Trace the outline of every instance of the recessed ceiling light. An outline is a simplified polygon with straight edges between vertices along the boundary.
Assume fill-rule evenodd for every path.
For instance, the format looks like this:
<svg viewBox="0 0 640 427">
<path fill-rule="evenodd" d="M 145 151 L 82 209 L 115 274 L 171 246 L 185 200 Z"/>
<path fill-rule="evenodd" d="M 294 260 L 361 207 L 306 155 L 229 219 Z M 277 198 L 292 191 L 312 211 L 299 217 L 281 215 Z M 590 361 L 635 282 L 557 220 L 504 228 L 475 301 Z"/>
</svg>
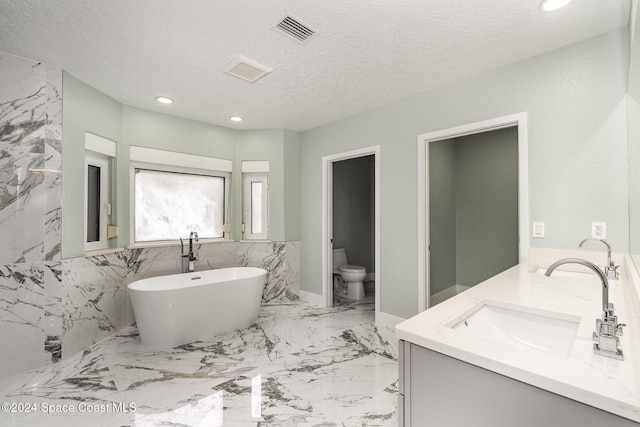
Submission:
<svg viewBox="0 0 640 427">
<path fill-rule="evenodd" d="M 165 104 L 169 104 L 173 103 L 173 100 L 170 98 L 162 96 L 158 96 L 157 98 L 156 96 L 156 100 L 161 103 Z"/>
<path fill-rule="evenodd" d="M 541 11 L 546 12 L 550 12 L 558 10 L 568 5 L 573 0 L 543 0 L 540 5 L 539 7 Z"/>
<path fill-rule="evenodd" d="M 240 122 L 244 119 L 242 117 L 238 116 L 231 116 L 229 119 L 232 121 L 236 122 Z"/>
</svg>

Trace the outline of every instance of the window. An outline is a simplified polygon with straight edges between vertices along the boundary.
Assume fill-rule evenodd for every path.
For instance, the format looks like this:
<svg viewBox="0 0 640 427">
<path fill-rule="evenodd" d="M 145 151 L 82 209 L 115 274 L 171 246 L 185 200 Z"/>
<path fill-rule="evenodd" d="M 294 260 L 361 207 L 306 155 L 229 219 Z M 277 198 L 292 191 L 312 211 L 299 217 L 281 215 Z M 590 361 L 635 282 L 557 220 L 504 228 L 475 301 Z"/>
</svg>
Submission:
<svg viewBox="0 0 640 427">
<path fill-rule="evenodd" d="M 116 150 L 116 142 L 90 133 L 85 133 L 84 194 L 84 250 L 88 251 L 104 249 L 108 248 L 107 233 L 107 226 L 111 212 L 111 176 L 112 160 L 115 156 Z"/>
<path fill-rule="evenodd" d="M 244 174 L 243 183 L 244 200 L 243 207 L 243 221 L 242 228 L 244 240 L 264 240 L 268 239 L 268 224 L 267 220 L 268 206 L 268 183 L 266 174 Z"/>
<path fill-rule="evenodd" d="M 175 240 L 189 235 L 191 231 L 196 231 L 200 238 L 224 238 L 225 210 L 225 177 L 156 170 L 135 169 L 134 187 L 135 233 L 135 242 L 141 242 Z"/>
<path fill-rule="evenodd" d="M 131 172 L 131 233 L 132 243 L 175 241 L 189 236 L 192 231 L 197 232 L 200 239 L 217 239 L 224 238 L 229 229 L 228 221 L 230 184 L 232 161 L 228 160 L 140 147 L 130 146 Z"/>
</svg>

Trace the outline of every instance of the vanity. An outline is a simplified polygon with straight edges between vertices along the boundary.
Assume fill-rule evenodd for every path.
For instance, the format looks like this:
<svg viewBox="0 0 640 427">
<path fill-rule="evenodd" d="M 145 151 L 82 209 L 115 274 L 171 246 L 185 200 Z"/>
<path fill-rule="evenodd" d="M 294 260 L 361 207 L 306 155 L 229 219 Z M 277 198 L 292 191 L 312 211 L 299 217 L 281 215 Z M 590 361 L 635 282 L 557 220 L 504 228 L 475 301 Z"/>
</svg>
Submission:
<svg viewBox="0 0 640 427">
<path fill-rule="evenodd" d="M 625 324 L 623 335 L 619 337 L 624 360 L 594 354 L 592 334 L 602 313 L 602 284 L 596 274 L 567 265 L 565 270 L 558 269 L 551 277 L 544 276 L 545 268 L 522 263 L 454 297 L 397 325 L 396 334 L 399 340 L 399 425 L 404 427 L 429 426 L 465 427 L 496 426 L 538 427 L 543 426 L 582 427 L 599 426 L 640 426 L 640 324 L 638 296 L 628 269 L 623 269 L 620 279 L 609 281 L 609 296 L 619 320 Z"/>
</svg>

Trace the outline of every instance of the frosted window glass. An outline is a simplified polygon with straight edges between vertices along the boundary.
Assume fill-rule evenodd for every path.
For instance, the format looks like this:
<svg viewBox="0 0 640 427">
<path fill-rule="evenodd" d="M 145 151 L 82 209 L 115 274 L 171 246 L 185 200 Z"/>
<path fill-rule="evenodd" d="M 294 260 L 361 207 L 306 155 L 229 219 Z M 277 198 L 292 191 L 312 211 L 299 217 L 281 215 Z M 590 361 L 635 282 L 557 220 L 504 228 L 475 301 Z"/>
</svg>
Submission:
<svg viewBox="0 0 640 427">
<path fill-rule="evenodd" d="M 262 196 L 263 186 L 262 182 L 251 182 L 251 234 L 258 234 L 262 233 Z"/>
<path fill-rule="evenodd" d="M 176 240 L 180 238 L 189 236 L 191 231 L 196 231 L 200 238 L 220 238 L 224 236 L 223 226 L 224 222 L 224 177 L 217 177 L 137 169 L 135 175 L 134 192 L 135 214 L 135 242 L 166 240 Z"/>
</svg>

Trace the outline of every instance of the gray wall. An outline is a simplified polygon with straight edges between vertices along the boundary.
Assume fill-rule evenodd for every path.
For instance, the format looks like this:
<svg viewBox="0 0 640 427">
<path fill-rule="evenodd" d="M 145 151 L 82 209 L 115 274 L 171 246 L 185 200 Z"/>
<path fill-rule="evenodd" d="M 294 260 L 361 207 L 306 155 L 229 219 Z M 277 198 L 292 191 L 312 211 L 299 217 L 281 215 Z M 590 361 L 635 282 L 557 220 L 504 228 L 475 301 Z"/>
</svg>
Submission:
<svg viewBox="0 0 640 427">
<path fill-rule="evenodd" d="M 333 248 L 346 248 L 349 264 L 364 266 L 368 273 L 375 272 L 374 247 L 374 222 L 375 212 L 373 208 L 374 204 L 374 181 L 371 176 L 374 171 L 374 156 L 366 156 L 333 163 Z"/>
<path fill-rule="evenodd" d="M 269 218 L 270 222 L 270 239 L 276 241 L 288 241 L 299 240 L 300 154 L 300 135 L 294 132 L 281 130 L 260 130 L 240 131 L 123 105 L 70 75 L 64 72 L 64 126 L 63 174 L 63 257 L 68 258 L 83 254 L 83 228 L 76 225 L 83 223 L 84 183 L 83 166 L 84 158 L 84 136 L 86 131 L 117 141 L 115 214 L 110 222 L 119 226 L 120 236 L 109 242 L 111 247 L 125 247 L 130 244 L 130 223 L 129 146 L 138 146 L 232 160 L 234 172 L 230 197 L 230 215 L 232 226 L 232 238 L 240 239 L 242 189 L 240 173 L 242 160 L 268 160 L 270 164 Z"/>
<path fill-rule="evenodd" d="M 117 142 L 118 157 L 124 150 L 128 158 L 128 151 L 124 149 L 122 122 L 122 105 L 118 102 L 65 72 L 63 72 L 63 129 L 64 141 L 62 153 L 63 182 L 62 203 L 62 225 L 63 229 L 62 256 L 66 258 L 80 255 L 84 250 L 84 187 L 85 132 L 90 132 Z M 110 223 L 118 223 L 125 218 L 127 200 L 125 204 L 123 198 L 113 201 L 114 208 Z M 115 247 L 118 242 L 112 239 L 109 243 Z M 121 170 L 121 161 L 115 167 Z"/>
<path fill-rule="evenodd" d="M 473 286 L 517 264 L 518 260 L 518 142 L 517 127 L 510 128 L 463 137 L 455 140 L 456 180 L 456 283 L 465 286 Z"/>
<path fill-rule="evenodd" d="M 455 153 L 455 140 L 449 139 L 429 143 L 429 222 L 429 239 L 430 251 L 429 268 L 430 294 L 432 295 L 444 290 L 456 284 L 456 228 Z"/>
<path fill-rule="evenodd" d="M 628 248 L 628 208 L 626 122 L 627 31 L 621 30 L 612 32 L 377 108 L 303 133 L 301 155 L 302 183 L 301 192 L 302 290 L 322 294 L 321 267 L 322 157 L 364 147 L 379 145 L 381 164 L 381 265 L 376 267 L 381 286 L 381 312 L 407 318 L 417 313 L 418 308 L 417 209 L 417 135 L 521 112 L 528 112 L 530 220 L 546 222 L 546 238 L 531 242 L 534 247 L 573 248 L 589 234 L 591 221 L 607 221 L 608 239 L 616 251 Z"/>
<path fill-rule="evenodd" d="M 300 241 L 300 179 L 301 175 L 300 164 L 300 134 L 296 132 L 285 130 L 284 133 L 284 190 L 285 194 L 284 207 L 285 241 Z"/>
</svg>

